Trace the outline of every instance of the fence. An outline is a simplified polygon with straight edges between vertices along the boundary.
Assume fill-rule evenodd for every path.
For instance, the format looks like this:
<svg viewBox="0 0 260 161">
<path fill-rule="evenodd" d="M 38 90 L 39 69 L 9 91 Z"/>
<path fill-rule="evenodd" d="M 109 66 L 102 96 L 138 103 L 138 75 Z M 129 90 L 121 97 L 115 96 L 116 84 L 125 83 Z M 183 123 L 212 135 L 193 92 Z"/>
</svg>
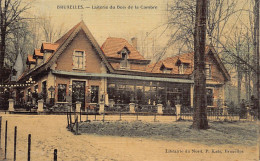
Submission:
<svg viewBox="0 0 260 161">
<path fill-rule="evenodd" d="M 5 160 L 8 159 L 8 160 L 12 158 L 7 158 L 7 155 L 9 146 L 13 146 L 9 144 L 8 145 L 8 140 L 10 140 L 10 134 L 8 132 L 8 122 L 6 119 L 5 123 L 4 140 L 4 156 L 0 155 L 0 160 L 5 159 Z M 16 161 L 17 157 L 17 143 L 20 141 L 16 139 L 18 138 L 17 126 L 14 127 L 14 132 L 13 137 L 14 135 L 13 153 L 13 160 Z M 31 134 L 28 134 L 28 139 L 27 152 L 27 156 L 23 157 L 25 158 L 29 161 L 31 160 L 31 150 L 32 152 L 31 145 L 31 138 L 32 138 Z M 2 116 L 0 116 L 0 149 L 2 149 L 2 131 Z M 58 156 L 57 149 L 54 149 L 54 161 L 57 161 Z"/>
<path fill-rule="evenodd" d="M 125 113 L 120 111 L 125 108 L 121 108 L 121 106 L 115 106 L 111 114 L 111 111 L 105 111 L 105 112 L 101 114 L 95 113 L 90 113 L 86 112 L 83 116 L 82 112 L 78 113 L 74 111 L 72 112 L 67 111 L 67 128 L 76 135 L 80 134 L 79 133 L 79 122 L 86 121 L 84 122 L 97 121 L 103 121 L 101 122 L 110 121 L 137 121 L 156 122 L 160 121 L 161 122 L 170 122 L 183 120 L 187 120 L 192 121 L 194 113 L 193 109 L 187 108 L 183 108 L 183 109 L 180 113 L 180 114 L 175 115 L 175 110 L 173 110 L 173 114 L 162 115 L 157 113 L 157 110 L 152 110 L 156 107 L 152 106 L 145 106 L 144 110 L 135 111 L 135 113 Z M 207 115 L 207 119 L 210 121 L 231 121 L 229 122 L 236 121 L 253 121 L 257 120 L 255 116 L 250 114 L 250 111 L 247 111 L 246 115 L 242 116 L 238 113 L 237 112 L 229 113 L 224 110 L 220 108 L 214 108 L 210 109 L 210 108 L 206 110 Z M 152 111 L 154 112 L 147 112 L 147 110 Z"/>
</svg>

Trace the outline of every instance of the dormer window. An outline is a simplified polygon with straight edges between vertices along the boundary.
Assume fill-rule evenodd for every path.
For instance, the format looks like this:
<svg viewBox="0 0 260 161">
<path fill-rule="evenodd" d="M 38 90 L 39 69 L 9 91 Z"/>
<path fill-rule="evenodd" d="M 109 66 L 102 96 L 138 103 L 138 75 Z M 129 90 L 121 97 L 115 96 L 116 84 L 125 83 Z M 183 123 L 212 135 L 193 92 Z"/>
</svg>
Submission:
<svg viewBox="0 0 260 161">
<path fill-rule="evenodd" d="M 167 73 L 170 74 L 172 70 L 170 69 L 165 69 L 164 68 L 163 73 Z"/>
<path fill-rule="evenodd" d="M 166 63 L 167 64 L 163 63 L 160 69 L 162 72 L 163 73 L 165 73 L 170 74 L 172 71 L 172 67 L 168 66 L 170 65 Z"/>
<path fill-rule="evenodd" d="M 179 58 L 176 63 L 176 64 L 178 67 L 178 74 L 184 74 L 186 70 L 189 66 L 189 63 L 186 63 L 182 62 Z"/>
<path fill-rule="evenodd" d="M 189 65 L 190 64 L 181 64 L 179 67 L 179 74 L 184 74 Z"/>
<path fill-rule="evenodd" d="M 120 63 L 120 68 L 123 69 L 128 69 L 129 68 L 129 64 L 128 59 L 129 52 L 125 47 L 119 54 L 121 55 L 121 59 L 122 59 Z"/>
<path fill-rule="evenodd" d="M 184 65 L 182 64 L 181 65 L 180 64 L 178 68 L 179 74 L 184 74 Z"/>
</svg>

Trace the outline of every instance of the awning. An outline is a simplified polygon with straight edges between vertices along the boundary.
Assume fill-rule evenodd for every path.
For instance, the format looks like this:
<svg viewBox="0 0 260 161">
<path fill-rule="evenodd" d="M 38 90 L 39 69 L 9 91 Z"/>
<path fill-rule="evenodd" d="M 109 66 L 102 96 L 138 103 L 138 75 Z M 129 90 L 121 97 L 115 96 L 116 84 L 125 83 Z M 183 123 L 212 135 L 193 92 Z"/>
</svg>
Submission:
<svg viewBox="0 0 260 161">
<path fill-rule="evenodd" d="M 116 74 L 98 73 L 87 73 L 63 71 L 57 70 L 52 70 L 52 73 L 58 75 L 70 76 L 81 77 L 90 77 L 105 78 L 109 78 L 126 79 L 137 80 L 152 81 L 165 82 L 182 83 L 187 83 L 192 84 L 195 82 L 192 80 L 188 79 L 172 78 L 154 77 L 143 76 L 125 75 Z"/>
</svg>

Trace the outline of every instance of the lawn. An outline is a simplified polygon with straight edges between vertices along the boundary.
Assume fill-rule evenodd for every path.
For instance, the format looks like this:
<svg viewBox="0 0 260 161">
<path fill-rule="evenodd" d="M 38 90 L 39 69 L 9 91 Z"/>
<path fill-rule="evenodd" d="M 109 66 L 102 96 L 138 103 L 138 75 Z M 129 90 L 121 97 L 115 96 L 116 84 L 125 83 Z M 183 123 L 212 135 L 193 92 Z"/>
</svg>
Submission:
<svg viewBox="0 0 260 161">
<path fill-rule="evenodd" d="M 79 129 L 81 134 L 88 133 L 88 134 L 107 135 L 111 136 L 132 137 L 140 137 L 156 139 L 180 141 L 184 141 L 196 143 L 201 143 L 207 145 L 214 145 L 227 144 L 242 145 L 255 146 L 257 142 L 257 126 L 256 122 L 209 122 L 210 129 L 206 130 L 201 130 L 199 131 L 191 129 L 190 127 L 192 123 L 191 121 L 182 121 L 170 123 L 164 123 L 156 122 L 152 123 L 139 121 L 113 121 L 109 122 L 95 121 L 90 122 L 83 122 L 79 123 Z"/>
</svg>

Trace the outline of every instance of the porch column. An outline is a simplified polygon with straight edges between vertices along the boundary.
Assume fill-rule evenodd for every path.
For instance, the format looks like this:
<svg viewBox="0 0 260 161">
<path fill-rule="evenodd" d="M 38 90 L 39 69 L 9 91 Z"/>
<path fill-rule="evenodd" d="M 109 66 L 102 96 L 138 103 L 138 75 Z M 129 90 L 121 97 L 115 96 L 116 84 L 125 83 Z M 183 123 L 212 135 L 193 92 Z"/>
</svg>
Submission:
<svg viewBox="0 0 260 161">
<path fill-rule="evenodd" d="M 157 113 L 162 115 L 163 113 L 163 105 L 161 104 L 157 104 L 157 111 L 158 109 Z"/>
<path fill-rule="evenodd" d="M 130 103 L 129 105 L 130 111 L 128 112 L 132 113 L 135 113 L 135 103 Z"/>
<path fill-rule="evenodd" d="M 194 94 L 194 85 L 192 83 L 190 90 L 190 102 L 191 108 L 193 108 L 193 104 Z"/>
<path fill-rule="evenodd" d="M 76 112 L 80 112 L 81 104 L 81 102 L 77 101 L 76 104 Z"/>
<path fill-rule="evenodd" d="M 43 102 L 45 102 L 41 99 L 42 100 L 38 100 L 38 108 L 37 112 L 40 113 L 38 112 L 43 112 Z"/>
<path fill-rule="evenodd" d="M 176 107 L 176 112 L 177 120 L 180 119 L 181 119 L 181 104 L 177 104 L 175 105 Z"/>
<path fill-rule="evenodd" d="M 103 101 L 99 103 L 99 114 L 105 113 L 105 105 L 104 101 Z"/>
<path fill-rule="evenodd" d="M 14 110 L 14 99 L 10 99 L 8 100 L 9 102 L 9 109 L 8 107 L 9 112 L 13 112 Z"/>
</svg>

